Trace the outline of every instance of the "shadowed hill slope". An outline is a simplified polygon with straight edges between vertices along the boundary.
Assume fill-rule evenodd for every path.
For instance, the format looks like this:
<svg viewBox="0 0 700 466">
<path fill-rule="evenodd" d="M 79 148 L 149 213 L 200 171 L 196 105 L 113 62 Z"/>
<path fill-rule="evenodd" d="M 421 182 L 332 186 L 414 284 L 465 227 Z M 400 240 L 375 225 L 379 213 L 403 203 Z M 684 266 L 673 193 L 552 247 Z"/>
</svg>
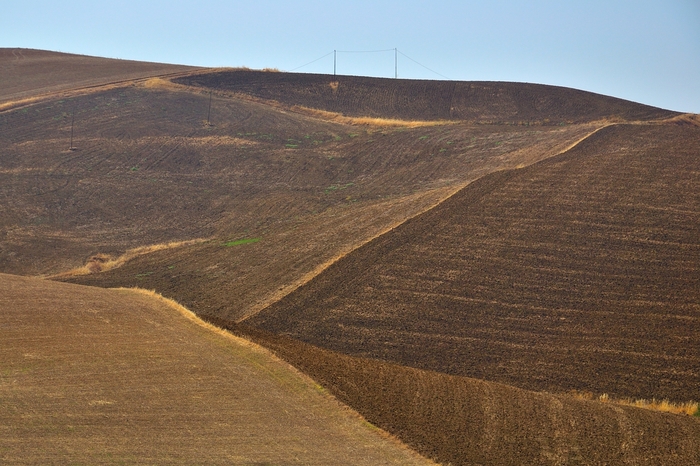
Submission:
<svg viewBox="0 0 700 466">
<path fill-rule="evenodd" d="M 320 391 L 314 383 L 266 351 L 243 340 L 206 329 L 168 303 L 132 290 L 104 290 L 0 274 L 0 464 L 298 464 L 397 465 L 430 463 L 394 441 L 381 436 L 379 432 L 335 400 Z"/>
<path fill-rule="evenodd" d="M 415 120 L 458 120 L 478 122 L 517 124 L 543 124 L 550 125 L 578 123 L 601 119 L 642 120 L 665 118 L 677 113 L 607 96 L 561 87 L 533 84 L 498 82 L 473 82 L 406 80 L 312 74 L 283 73 L 238 70 L 212 72 L 177 78 L 175 82 L 223 91 L 231 91 L 293 106 L 297 105 L 359 117 L 366 116 Z"/>
<path fill-rule="evenodd" d="M 351 357 L 240 325 L 232 325 L 232 330 L 271 349 L 278 355 L 310 375 L 339 398 L 357 409 L 371 422 L 393 433 L 425 455 L 443 464 L 462 465 L 484 464 L 501 466 L 581 464 L 590 465 L 631 464 L 640 465 L 683 465 L 700 463 L 700 419 L 598 402 L 575 399 L 568 396 L 532 392 L 500 384 L 405 367 L 373 360 Z"/>
<path fill-rule="evenodd" d="M 197 68 L 186 66 L 112 59 L 20 48 L 0 48 L 0 74 L 2 85 L 0 89 L 0 109 L 9 106 L 11 103 L 39 95 L 83 87 L 93 86 L 121 81 L 193 70 Z"/>
<path fill-rule="evenodd" d="M 499 172 L 482 178 L 426 214 L 413 219 L 340 260 L 313 281 L 245 322 L 252 325 L 345 353 L 506 383 L 526 388 L 551 391 L 588 390 L 620 396 L 666 398 L 681 401 L 697 398 L 700 381 L 700 349 L 695 343 L 700 328 L 700 129 L 692 126 L 620 125 L 603 129 L 567 153 L 520 170 Z"/>
</svg>

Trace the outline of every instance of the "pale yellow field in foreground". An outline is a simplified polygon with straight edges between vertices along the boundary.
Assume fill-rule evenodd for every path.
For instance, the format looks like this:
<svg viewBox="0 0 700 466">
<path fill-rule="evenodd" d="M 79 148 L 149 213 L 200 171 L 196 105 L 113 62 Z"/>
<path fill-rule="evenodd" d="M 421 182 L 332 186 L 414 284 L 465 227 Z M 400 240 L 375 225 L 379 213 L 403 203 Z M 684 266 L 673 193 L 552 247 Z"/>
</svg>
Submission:
<svg viewBox="0 0 700 466">
<path fill-rule="evenodd" d="M 289 366 L 253 344 L 214 332 L 194 322 L 164 301 L 130 290 L 106 290 L 0 274 L 0 463 L 5 464 L 342 464 L 430 464 L 425 460 L 370 425 Z"/>
</svg>

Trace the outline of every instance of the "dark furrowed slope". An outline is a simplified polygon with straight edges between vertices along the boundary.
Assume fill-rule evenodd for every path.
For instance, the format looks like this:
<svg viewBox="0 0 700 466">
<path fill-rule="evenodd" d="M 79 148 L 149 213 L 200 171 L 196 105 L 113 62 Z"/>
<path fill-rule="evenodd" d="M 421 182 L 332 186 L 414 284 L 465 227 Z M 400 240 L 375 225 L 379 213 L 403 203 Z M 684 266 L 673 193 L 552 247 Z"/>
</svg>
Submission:
<svg viewBox="0 0 700 466">
<path fill-rule="evenodd" d="M 602 130 L 568 153 L 518 171 L 496 173 L 479 180 L 436 208 L 371 243 L 335 264 L 306 286 L 250 319 L 247 323 L 331 349 L 459 375 L 466 375 L 538 390 L 561 391 L 576 389 L 621 396 L 666 398 L 682 401 L 696 398 L 700 378 L 700 349 L 693 343 L 700 330 L 700 131 L 694 127 L 620 125 Z"/>
<path fill-rule="evenodd" d="M 357 127 L 326 122 L 237 98 L 213 96 L 210 126 L 205 123 L 210 97 L 201 91 L 186 92 L 158 80 L 71 98 L 55 99 L 0 114 L 0 141 L 4 148 L 0 163 L 0 228 L 0 271 L 24 274 L 50 274 L 78 267 L 96 255 L 118 256 L 132 247 L 202 238 L 216 238 L 203 265 L 200 248 L 192 249 L 197 258 L 177 257 L 178 263 L 202 265 L 188 267 L 173 280 L 171 257 L 161 257 L 162 264 L 140 263 L 117 277 L 85 278 L 92 284 L 102 279 L 116 285 L 148 284 L 200 310 L 230 318 L 243 316 L 254 298 L 256 285 L 249 282 L 242 288 L 236 280 L 249 278 L 249 271 L 273 257 L 284 258 L 277 270 L 298 270 L 297 280 L 323 263 L 426 208 L 424 193 L 457 187 L 493 170 L 527 164 L 554 154 L 594 129 L 590 124 L 536 128 L 455 124 L 416 128 Z M 285 243 L 263 248 L 263 256 L 253 256 L 251 262 L 234 266 L 229 256 L 240 257 L 232 249 L 222 254 L 221 244 L 246 236 L 259 237 L 282 231 Z M 232 304 L 224 289 L 251 290 L 244 303 Z M 336 220 L 352 218 L 355 207 L 357 215 L 369 215 L 346 228 L 332 221 L 333 209 L 339 209 Z M 72 112 L 75 110 L 74 151 L 69 151 Z M 294 240 L 291 229 L 315 237 L 310 241 Z M 200 269 L 217 268 L 214 281 Z M 192 287 L 192 275 L 201 277 L 202 287 Z M 378 213 L 381 205 L 389 215 Z"/>
<path fill-rule="evenodd" d="M 700 422 L 694 418 L 571 398 L 567 396 L 532 392 L 500 384 L 409 368 L 373 360 L 351 357 L 323 349 L 288 338 L 214 319 L 215 323 L 262 344 L 312 377 L 340 399 L 357 410 L 372 423 L 394 434 L 424 455 L 444 464 L 461 465 L 486 464 L 492 465 L 627 464 L 652 465 L 686 465 L 700 462 Z"/>
<path fill-rule="evenodd" d="M 81 87 L 92 86 L 125 80 L 192 70 L 197 68 L 185 66 L 111 59 L 29 49 L 13 48 L 0 48 L 0 80 L 3 84 L 0 88 L 0 104 L 48 93 Z"/>
<path fill-rule="evenodd" d="M 236 98 L 216 97 L 212 101 L 211 126 L 207 125 L 208 96 L 198 92 L 177 92 L 164 85 L 153 88 L 132 86 L 71 98 L 44 102 L 0 114 L 0 142 L 4 146 L 0 162 L 0 205 L 0 270 L 15 273 L 52 273 L 81 265 L 93 253 L 115 254 L 136 246 L 203 237 L 236 235 L 350 202 L 369 202 L 468 181 L 494 169 L 533 162 L 591 130 L 590 126 L 554 128 L 439 126 L 424 128 L 360 128 L 325 122 Z M 69 151 L 72 114 L 75 110 L 74 146 L 79 150 Z"/>
<path fill-rule="evenodd" d="M 500 82 L 473 82 L 402 80 L 375 78 L 237 70 L 207 73 L 178 78 L 175 82 L 226 91 L 233 91 L 283 103 L 341 113 L 348 116 L 366 116 L 420 120 L 461 120 L 496 123 L 535 124 L 577 123 L 608 118 L 627 120 L 656 119 L 672 116 L 676 113 L 615 98 L 562 87 L 532 84 Z"/>
<path fill-rule="evenodd" d="M 319 154 L 301 148 L 284 150 L 288 171 L 274 172 L 274 152 L 261 154 L 260 160 L 271 162 L 254 167 L 232 160 L 231 165 L 258 188 L 246 198 L 242 195 L 224 204 L 226 210 L 218 222 L 214 241 L 177 251 L 164 251 L 135 259 L 117 270 L 69 279 L 80 283 L 102 286 L 139 286 L 157 290 L 185 304 L 196 312 L 237 320 L 256 312 L 287 293 L 331 262 L 379 234 L 434 205 L 468 181 L 500 168 L 526 164 L 556 153 L 592 130 L 590 126 L 542 129 L 537 131 L 520 128 L 501 128 L 449 125 L 438 127 L 383 131 L 354 129 L 339 141 L 318 145 Z M 229 241 L 246 237 L 261 239 L 253 244 L 225 247 Z M 287 178 L 284 184 L 270 184 L 274 177 L 296 173 L 306 174 L 301 179 Z"/>
<path fill-rule="evenodd" d="M 330 205 L 321 194 L 324 188 L 334 183 L 337 173 L 324 166 L 327 160 L 322 151 L 337 144 L 336 138 L 348 139 L 346 127 L 284 115 L 260 105 L 227 100 L 214 102 L 218 125 L 206 127 L 207 98 L 201 95 L 131 87 L 75 98 L 44 103 L 0 115 L 0 139 L 4 148 L 0 163 L 0 205 L 2 228 L 0 232 L 0 263 L 4 272 L 25 273 L 47 273 L 80 265 L 90 254 L 123 252 L 127 247 L 210 236 L 230 228 L 228 218 L 235 218 L 241 231 L 255 224 L 278 221 L 282 211 L 291 216 Z M 68 151 L 72 115 L 75 109 L 74 145 L 78 150 Z M 290 138 L 298 138 L 294 151 L 287 147 Z"/>
</svg>

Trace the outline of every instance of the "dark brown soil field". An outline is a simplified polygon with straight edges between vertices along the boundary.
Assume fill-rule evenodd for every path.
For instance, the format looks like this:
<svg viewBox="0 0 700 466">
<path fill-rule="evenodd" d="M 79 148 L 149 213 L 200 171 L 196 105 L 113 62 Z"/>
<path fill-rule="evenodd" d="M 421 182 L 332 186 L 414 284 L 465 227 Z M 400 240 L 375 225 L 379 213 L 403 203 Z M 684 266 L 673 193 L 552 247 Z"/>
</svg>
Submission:
<svg viewBox="0 0 700 466">
<path fill-rule="evenodd" d="M 700 123 L 696 117 L 576 90 L 530 84 L 415 81 L 235 70 L 206 70 L 0 48 L 0 79 L 14 84 L 0 92 L 0 272 L 45 277 L 102 287 L 140 286 L 176 299 L 198 314 L 232 326 L 271 347 L 368 417 L 431 457 L 455 464 L 567 464 L 619 464 L 667 464 L 696 463 L 697 444 L 683 443 L 698 421 L 595 404 L 483 382 L 494 381 L 536 391 L 565 392 L 571 389 L 612 395 L 687 401 L 700 399 L 700 357 L 695 340 L 699 325 Z M 480 399 L 479 390 L 498 392 L 498 404 L 512 398 L 530 407 L 496 423 L 457 425 L 477 407 L 472 406 L 441 427 L 436 413 Z M 503 451 L 472 437 L 481 427 L 510 446 Z M 599 419 L 606 436 L 575 427 Z M 562 421 L 561 428 L 538 430 L 540 426 Z M 511 405 L 496 404 L 493 409 L 519 411 Z M 411 379 L 428 380 L 421 388 L 410 385 Z M 646 444 L 635 432 L 660 441 Z M 73 150 L 68 150 L 74 114 Z"/>
<path fill-rule="evenodd" d="M 262 344 L 315 379 L 341 400 L 354 406 L 372 423 L 393 432 L 421 453 L 443 464 L 462 465 L 484 464 L 495 465 L 555 465 L 568 464 L 603 465 L 622 464 L 649 465 L 675 465 L 700 464 L 700 422 L 694 418 L 605 403 L 575 399 L 569 396 L 527 391 L 505 385 L 410 368 L 369 359 L 355 358 L 319 348 L 296 340 L 216 320 L 236 333 Z"/>
<path fill-rule="evenodd" d="M 266 351 L 246 341 L 206 329 L 164 301 L 130 290 L 106 290 L 0 274 L 0 464 L 117 464 L 326 465 L 331 464 L 398 465 L 431 463 L 384 435 L 322 391 L 318 385 Z"/>
<path fill-rule="evenodd" d="M 588 122 L 605 118 L 625 120 L 644 120 L 668 117 L 677 113 L 614 98 L 567 88 L 534 84 L 499 82 L 474 82 L 403 80 L 315 74 L 277 73 L 241 70 L 214 72 L 176 78 L 175 82 L 223 91 L 229 91 L 282 103 L 292 106 L 297 105 L 359 117 L 366 116 L 415 120 L 455 120 L 487 123 L 533 125 L 555 125 Z"/>
<path fill-rule="evenodd" d="M 603 129 L 568 153 L 519 170 L 499 172 L 480 179 L 434 209 L 406 223 L 341 260 L 304 287 L 245 322 L 340 352 L 454 374 L 501 382 L 532 389 L 560 392 L 574 389 L 641 398 L 697 399 L 700 385 L 700 348 L 696 343 L 700 327 L 700 129 L 695 126 L 619 125 Z"/>
<path fill-rule="evenodd" d="M 191 71 L 197 68 L 185 66 L 111 59 L 19 48 L 0 48 L 0 76 L 2 76 L 2 85 L 0 89 L 0 109 L 26 104 L 25 99 L 33 101 L 39 96 L 76 89 L 96 86 L 158 75 L 168 75 L 185 71 Z"/>
<path fill-rule="evenodd" d="M 212 126 L 206 125 L 208 94 L 149 82 L 67 98 L 54 99 L 0 114 L 0 142 L 5 147 L 0 166 L 0 219 L 0 270 L 11 273 L 50 275 L 82 266 L 92 257 L 117 257 L 134 247 L 197 239 L 209 242 L 142 257 L 110 273 L 80 278 L 81 283 L 153 287 L 202 313 L 237 319 L 262 308 L 324 265 L 412 216 L 427 209 L 467 183 L 491 171 L 528 164 L 557 153 L 599 127 L 600 123 L 538 128 L 458 124 L 421 127 L 350 126 L 332 123 L 235 97 L 215 96 L 212 103 Z M 261 238 L 260 243 L 226 248 L 232 239 Z M 79 150 L 69 151 L 71 115 L 75 108 L 74 144 Z"/>
</svg>

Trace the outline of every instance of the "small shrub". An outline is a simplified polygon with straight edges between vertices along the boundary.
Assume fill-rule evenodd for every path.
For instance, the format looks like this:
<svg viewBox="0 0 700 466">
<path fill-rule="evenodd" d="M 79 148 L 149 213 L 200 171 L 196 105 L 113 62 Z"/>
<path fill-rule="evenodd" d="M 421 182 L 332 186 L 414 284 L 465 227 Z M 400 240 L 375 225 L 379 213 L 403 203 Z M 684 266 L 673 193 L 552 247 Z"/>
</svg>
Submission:
<svg viewBox="0 0 700 466">
<path fill-rule="evenodd" d="M 224 244 L 225 247 L 230 247 L 239 245 L 255 243 L 259 242 L 262 238 L 248 238 L 244 239 L 241 239 L 237 240 L 229 241 L 225 243 Z"/>
</svg>

